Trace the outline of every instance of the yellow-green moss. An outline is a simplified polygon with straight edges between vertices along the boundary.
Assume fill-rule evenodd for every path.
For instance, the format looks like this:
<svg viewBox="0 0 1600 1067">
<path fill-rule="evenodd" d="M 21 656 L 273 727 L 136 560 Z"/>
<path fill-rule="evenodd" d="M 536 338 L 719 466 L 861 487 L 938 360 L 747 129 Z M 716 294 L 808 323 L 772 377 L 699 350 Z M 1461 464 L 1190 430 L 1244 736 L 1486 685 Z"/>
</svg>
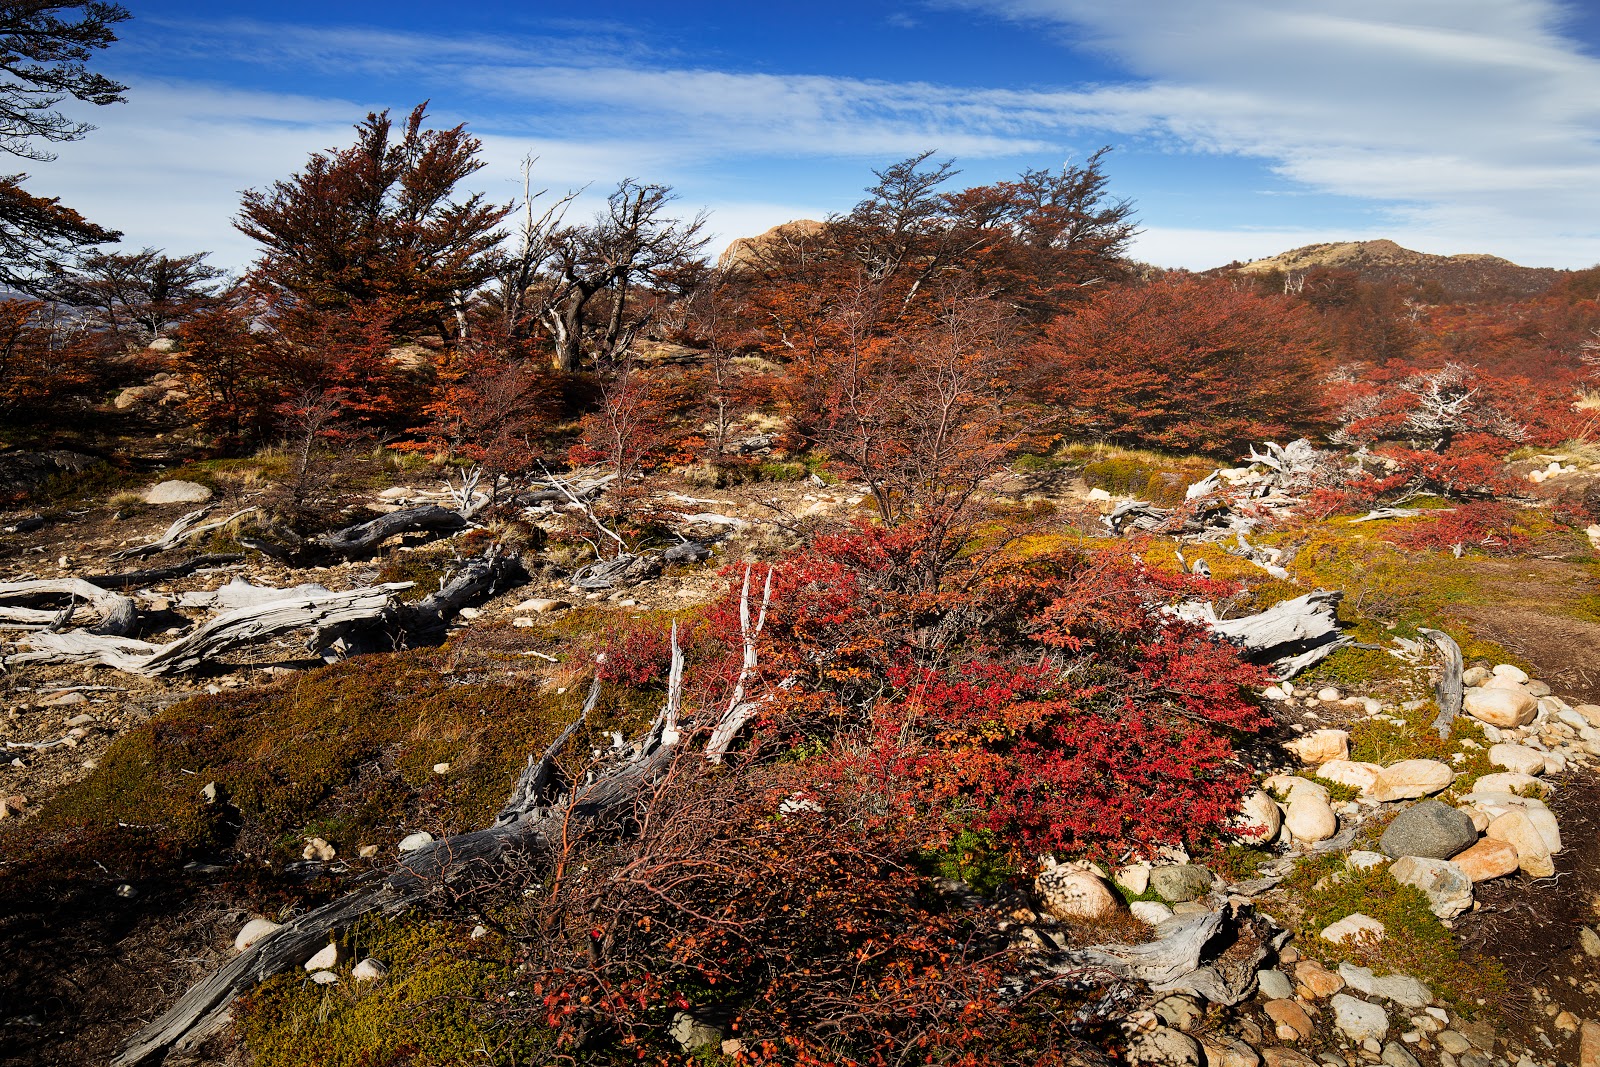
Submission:
<svg viewBox="0 0 1600 1067">
<path fill-rule="evenodd" d="M 464 927 L 433 922 L 366 920 L 341 937 L 351 962 L 370 956 L 389 966 L 389 975 L 379 982 L 354 982 L 348 963 L 338 968 L 339 985 L 318 986 L 299 970 L 274 977 L 255 989 L 239 1006 L 236 1025 L 255 1067 L 357 1067 L 400 1062 L 426 1067 L 474 1063 L 515 1064 L 538 1062 L 550 1049 L 549 1035 L 540 1029 L 495 1027 L 486 1008 L 504 993 L 513 966 L 510 949 L 495 936 L 473 940 Z"/>
<path fill-rule="evenodd" d="M 1362 869 L 1348 866 L 1337 855 L 1303 859 L 1280 889 L 1295 906 L 1299 950 L 1330 963 L 1346 961 L 1373 968 L 1379 974 L 1404 973 L 1421 980 L 1438 997 L 1474 1015 L 1480 1001 L 1495 1002 L 1507 990 L 1504 969 L 1493 959 L 1465 958 L 1450 931 L 1433 915 L 1426 895 L 1417 888 L 1397 882 L 1384 867 Z M 1377 943 L 1335 944 L 1322 939 L 1319 932 L 1328 925 L 1358 911 L 1384 924 L 1385 939 Z"/>
</svg>

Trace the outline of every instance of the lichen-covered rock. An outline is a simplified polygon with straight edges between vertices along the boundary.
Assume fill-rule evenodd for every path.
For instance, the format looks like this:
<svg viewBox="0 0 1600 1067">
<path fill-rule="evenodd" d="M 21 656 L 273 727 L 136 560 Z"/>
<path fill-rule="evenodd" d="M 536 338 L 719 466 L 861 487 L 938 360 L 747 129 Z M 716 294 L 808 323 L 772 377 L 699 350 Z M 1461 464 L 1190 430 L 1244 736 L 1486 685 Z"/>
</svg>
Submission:
<svg viewBox="0 0 1600 1067">
<path fill-rule="evenodd" d="M 1380 840 L 1380 847 L 1389 856 L 1417 856 L 1438 859 L 1449 859 L 1477 842 L 1478 835 L 1470 816 L 1437 800 L 1429 799 L 1409 806 L 1400 812 L 1385 830 Z"/>
<path fill-rule="evenodd" d="M 1209 891 L 1213 880 L 1211 872 L 1203 867 L 1190 864 L 1161 866 L 1152 869 L 1150 875 L 1150 887 L 1166 901 L 1175 903 L 1195 900 Z"/>
<path fill-rule="evenodd" d="M 1451 861 L 1417 856 L 1402 856 L 1389 867 L 1390 873 L 1397 881 L 1420 889 L 1427 895 L 1431 909 L 1439 918 L 1451 918 L 1464 912 L 1472 906 L 1474 898 L 1472 880 L 1464 870 Z"/>
</svg>

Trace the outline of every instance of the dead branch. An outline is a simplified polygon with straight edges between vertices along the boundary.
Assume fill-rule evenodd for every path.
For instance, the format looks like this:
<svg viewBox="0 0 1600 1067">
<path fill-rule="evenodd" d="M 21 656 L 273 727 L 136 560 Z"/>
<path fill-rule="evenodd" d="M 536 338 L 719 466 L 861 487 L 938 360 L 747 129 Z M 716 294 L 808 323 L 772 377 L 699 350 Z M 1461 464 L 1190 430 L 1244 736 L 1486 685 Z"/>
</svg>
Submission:
<svg viewBox="0 0 1600 1067">
<path fill-rule="evenodd" d="M 110 555 L 109 559 L 141 558 L 167 551 L 210 532 L 227 526 L 236 520 L 259 509 L 253 506 L 237 512 L 219 521 L 201 524 L 201 520 L 213 510 L 208 506 L 186 514 L 173 522 L 165 532 L 153 542 L 136 547 L 118 550 Z"/>
<path fill-rule="evenodd" d="M 1454 720 L 1462 709 L 1464 697 L 1463 680 L 1464 657 L 1456 641 L 1443 631 L 1427 628 L 1419 628 L 1419 633 L 1432 641 L 1444 657 L 1445 661 L 1442 673 L 1436 687 L 1436 695 L 1440 711 L 1433 724 L 1441 739 L 1448 739 Z"/>
<path fill-rule="evenodd" d="M 372 554 L 390 537 L 412 532 L 452 532 L 463 529 L 469 524 L 460 512 L 433 505 L 424 506 L 396 511 L 372 520 L 325 533 L 311 540 L 309 545 L 315 550 L 322 550 L 346 559 L 363 558 Z"/>
</svg>

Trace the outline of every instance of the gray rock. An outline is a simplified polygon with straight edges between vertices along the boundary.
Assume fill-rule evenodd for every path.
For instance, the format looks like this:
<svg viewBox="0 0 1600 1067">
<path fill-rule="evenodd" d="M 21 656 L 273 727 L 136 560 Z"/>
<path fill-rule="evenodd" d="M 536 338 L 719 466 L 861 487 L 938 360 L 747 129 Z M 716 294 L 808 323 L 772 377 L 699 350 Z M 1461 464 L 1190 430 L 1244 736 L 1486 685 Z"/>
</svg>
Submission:
<svg viewBox="0 0 1600 1067">
<path fill-rule="evenodd" d="M 1270 1000 L 1288 1000 L 1294 997 L 1294 987 L 1288 976 L 1276 968 L 1259 970 L 1257 974 L 1259 988 L 1263 996 Z"/>
<path fill-rule="evenodd" d="M 1385 1044 L 1381 1057 L 1381 1063 L 1389 1067 L 1421 1067 L 1419 1061 L 1399 1042 L 1392 1041 Z"/>
<path fill-rule="evenodd" d="M 1453 1030 L 1446 1030 L 1440 1032 L 1435 1039 L 1436 1043 L 1445 1051 L 1455 1055 L 1460 1055 L 1468 1051 L 1472 1048 L 1471 1042 L 1463 1035 Z"/>
<path fill-rule="evenodd" d="M 1192 901 L 1204 895 L 1210 890 L 1213 876 L 1210 871 L 1198 865 L 1184 864 L 1152 868 L 1150 876 L 1150 887 L 1165 900 L 1172 902 L 1185 902 Z"/>
<path fill-rule="evenodd" d="M 1393 857 L 1412 856 L 1446 860 L 1476 843 L 1478 835 L 1470 816 L 1438 800 L 1428 799 L 1406 807 L 1390 824 L 1380 839 L 1380 846 L 1385 853 Z"/>
<path fill-rule="evenodd" d="M 1204 1062 L 1203 1052 L 1199 1043 L 1187 1035 L 1165 1027 L 1157 1027 L 1153 1030 L 1135 1034 L 1129 1040 L 1125 1055 L 1127 1064 L 1147 1067 L 1200 1067 Z"/>
<path fill-rule="evenodd" d="M 1407 855 L 1396 860 L 1390 867 L 1390 873 L 1398 882 L 1419 888 L 1428 896 L 1432 913 L 1441 918 L 1451 918 L 1469 909 L 1474 901 L 1473 883 L 1464 869 L 1446 860 Z"/>
<path fill-rule="evenodd" d="M 673 1016 L 668 1031 L 669 1035 L 686 1051 L 691 1052 L 704 1048 L 719 1049 L 724 1036 L 720 1028 L 685 1011 L 678 1011 Z"/>
<path fill-rule="evenodd" d="M 668 562 L 679 562 L 698 563 L 710 557 L 712 551 L 703 544 L 693 541 L 689 541 L 682 544 L 674 546 L 662 552 L 662 559 Z"/>
<path fill-rule="evenodd" d="M 1342 963 L 1337 971 L 1348 987 L 1369 996 L 1375 996 L 1414 1008 L 1424 1008 L 1433 1001 L 1432 992 L 1422 983 L 1409 975 L 1397 974 L 1378 977 L 1368 968 Z"/>
<path fill-rule="evenodd" d="M 1335 1026 L 1349 1041 L 1360 1042 L 1368 1039 L 1381 1040 L 1388 1034 L 1389 1022 L 1387 1014 L 1381 1006 L 1340 993 L 1333 996 L 1329 1002 L 1335 1014 Z"/>
<path fill-rule="evenodd" d="M 171 480 L 158 483 L 147 489 L 142 498 L 145 503 L 155 505 L 193 503 L 204 503 L 212 498 L 212 491 L 206 486 L 193 482 L 178 480 Z"/>
<path fill-rule="evenodd" d="M 1204 1017 L 1203 1009 L 1192 997 L 1179 994 L 1167 996 L 1153 1005 L 1151 1010 L 1165 1025 L 1184 1032 L 1192 1031 Z"/>
</svg>

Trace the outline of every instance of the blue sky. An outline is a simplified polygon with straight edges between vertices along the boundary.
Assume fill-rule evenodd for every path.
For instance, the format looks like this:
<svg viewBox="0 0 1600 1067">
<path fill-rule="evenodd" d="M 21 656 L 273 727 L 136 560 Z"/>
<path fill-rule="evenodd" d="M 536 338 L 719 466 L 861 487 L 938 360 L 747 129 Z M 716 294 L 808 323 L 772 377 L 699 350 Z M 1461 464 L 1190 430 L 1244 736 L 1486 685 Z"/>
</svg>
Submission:
<svg viewBox="0 0 1600 1067">
<path fill-rule="evenodd" d="M 519 192 L 518 161 L 537 155 L 536 184 L 557 191 L 588 185 L 593 199 L 624 176 L 673 184 L 686 214 L 706 208 L 719 244 L 791 219 L 849 210 L 877 167 L 929 148 L 956 159 L 968 184 L 1082 158 L 1105 144 L 1114 195 L 1134 200 L 1142 229 L 1134 254 L 1158 265 L 1204 268 L 1318 241 L 1389 237 L 1426 252 L 1492 252 L 1527 264 L 1582 268 L 1600 259 L 1600 20 L 1586 8 L 1538 0 L 916 0 L 846 3 L 616 2 L 579 8 L 527 0 L 231 3 L 129 0 L 135 17 L 99 65 L 131 85 L 128 104 L 90 110 L 99 130 L 34 169 L 31 185 L 126 233 L 128 244 L 211 251 L 222 266 L 244 266 L 253 250 L 229 225 L 241 192 L 298 170 L 309 151 L 349 143 L 350 125 L 371 109 L 405 110 L 426 97 L 438 124 L 466 121 L 486 146 L 476 186 L 509 201 Z"/>
</svg>

